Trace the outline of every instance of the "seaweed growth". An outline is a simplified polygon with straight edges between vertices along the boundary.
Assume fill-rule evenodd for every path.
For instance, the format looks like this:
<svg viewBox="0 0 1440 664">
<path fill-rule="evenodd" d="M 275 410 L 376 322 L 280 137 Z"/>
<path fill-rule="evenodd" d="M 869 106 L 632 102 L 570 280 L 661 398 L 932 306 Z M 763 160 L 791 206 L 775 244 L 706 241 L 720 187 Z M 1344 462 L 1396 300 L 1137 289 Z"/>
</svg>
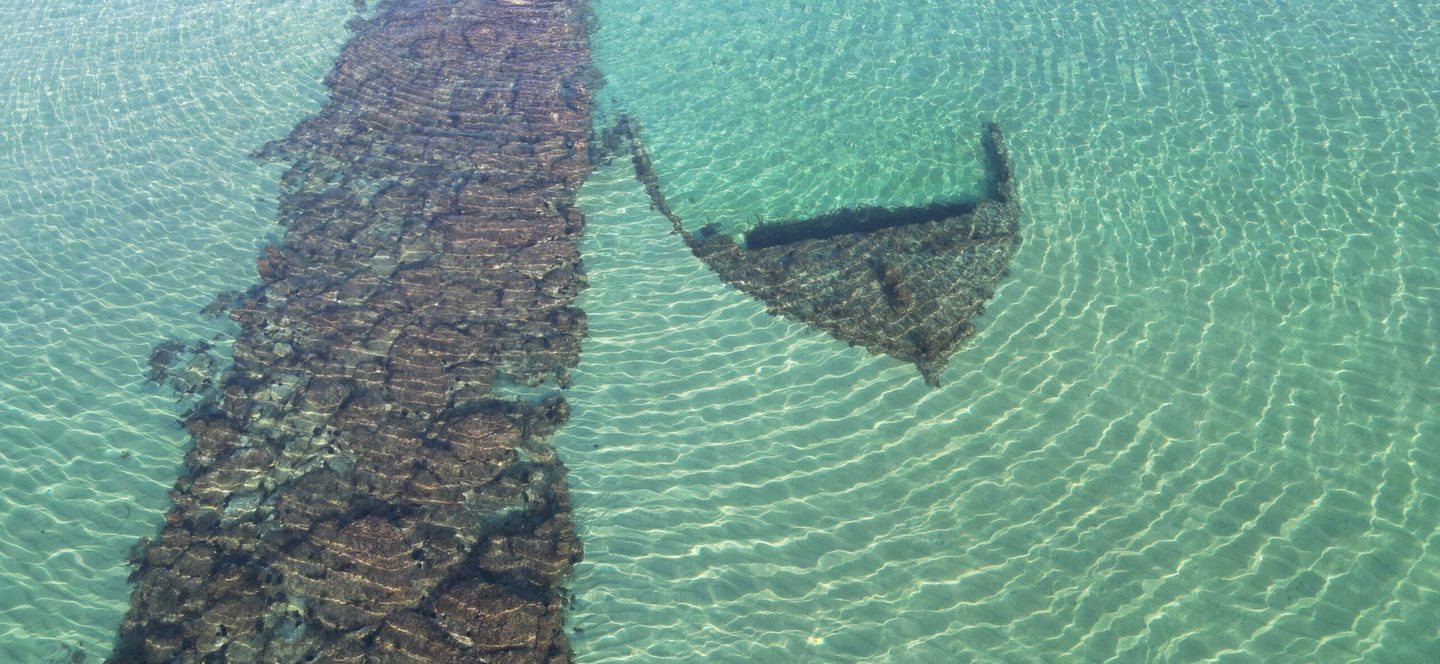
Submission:
<svg viewBox="0 0 1440 664">
<path fill-rule="evenodd" d="M 358 27 L 328 77 L 329 104 L 259 156 L 288 161 L 279 213 L 287 233 L 256 262 L 262 282 L 233 303 L 228 295 L 216 301 L 240 325 L 232 368 L 214 384 L 212 398 L 188 412 L 183 424 L 194 439 L 161 532 L 134 550 L 133 594 L 111 662 L 562 662 L 571 659 L 563 629 L 564 581 L 582 552 L 571 520 L 565 468 L 545 439 L 569 417 L 562 395 L 535 401 L 502 398 L 493 388 L 500 383 L 567 385 L 586 325 L 574 298 L 585 285 L 576 243 L 585 221 L 574 205 L 576 190 L 591 169 L 587 146 L 592 90 L 586 0 L 388 0 Z M 173 380 L 189 351 L 172 341 L 152 357 L 152 377 Z"/>
<path fill-rule="evenodd" d="M 650 158 L 639 138 L 634 120 L 624 115 L 606 135 L 627 137 L 637 177 L 646 187 L 654 208 L 665 216 L 695 254 L 723 279 L 766 304 L 770 313 L 790 317 L 826 331 L 838 339 L 915 364 L 929 385 L 936 386 L 952 354 L 977 331 L 971 321 L 982 312 L 997 283 L 1008 275 L 1007 263 L 1020 244 L 1019 227 L 1020 208 L 1005 140 L 998 124 L 989 123 L 981 137 L 990 177 L 986 196 L 976 201 L 939 201 L 921 206 L 891 208 L 851 207 L 804 220 L 762 224 L 749 232 L 743 247 L 711 223 L 695 234 L 686 230 L 663 196 Z"/>
</svg>

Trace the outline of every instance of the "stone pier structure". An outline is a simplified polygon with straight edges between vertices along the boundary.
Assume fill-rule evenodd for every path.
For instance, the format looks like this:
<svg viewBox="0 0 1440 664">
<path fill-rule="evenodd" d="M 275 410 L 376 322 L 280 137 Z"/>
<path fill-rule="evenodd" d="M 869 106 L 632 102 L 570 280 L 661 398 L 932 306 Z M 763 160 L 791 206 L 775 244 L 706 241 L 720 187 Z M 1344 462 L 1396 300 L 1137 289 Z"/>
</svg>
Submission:
<svg viewBox="0 0 1440 664">
<path fill-rule="evenodd" d="M 588 1 L 584 0 L 387 0 L 351 26 L 355 32 L 325 81 L 332 92 L 326 106 L 260 155 L 288 163 L 279 209 L 285 239 L 258 259 L 259 282 L 229 315 L 240 325 L 232 366 L 183 422 L 195 440 L 160 534 L 136 549 L 133 596 L 111 662 L 305 662 L 565 662 L 572 656 L 563 630 L 564 581 L 582 552 L 571 519 L 565 468 L 545 439 L 568 419 L 564 397 L 514 397 L 512 386 L 566 386 L 587 324 L 574 299 L 585 285 L 576 244 L 585 221 L 575 206 L 576 191 L 588 174 L 589 106 L 598 80 L 590 70 Z"/>
</svg>

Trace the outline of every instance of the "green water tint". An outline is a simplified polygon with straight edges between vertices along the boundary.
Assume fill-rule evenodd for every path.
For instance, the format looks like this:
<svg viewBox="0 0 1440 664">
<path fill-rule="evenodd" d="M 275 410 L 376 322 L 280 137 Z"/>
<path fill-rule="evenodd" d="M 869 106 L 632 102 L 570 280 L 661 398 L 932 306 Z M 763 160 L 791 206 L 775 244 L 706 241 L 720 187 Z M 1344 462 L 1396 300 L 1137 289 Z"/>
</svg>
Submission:
<svg viewBox="0 0 1440 664">
<path fill-rule="evenodd" d="M 70 2 L 19 0 L 0 14 L 0 199 L 0 440 L 0 662 L 63 662 L 82 649 L 91 663 L 105 658 L 129 597 L 127 557 L 134 542 L 158 530 L 187 440 L 175 420 L 189 406 L 146 380 L 150 347 L 167 337 L 207 339 L 232 328 L 199 312 L 219 291 L 247 286 L 254 278 L 254 257 L 274 228 L 279 169 L 258 167 L 248 154 L 285 131 L 324 101 L 323 77 L 345 37 L 350 3 L 303 0 L 295 2 Z"/>
<path fill-rule="evenodd" d="M 1129 1 L 1085 6 L 1042 2 L 762 3 L 600 3 L 594 55 L 609 81 L 601 99 L 641 118 L 663 190 L 686 224 L 720 223 L 737 236 L 756 218 L 804 217 L 850 204 L 905 205 L 982 181 L 978 158 L 945 150 L 986 117 L 1006 123 L 1026 209 L 1023 248 L 973 343 L 956 355 L 939 391 L 927 392 L 912 371 L 768 314 L 696 263 L 621 164 L 597 173 L 583 191 L 591 332 L 571 393 L 574 415 L 555 443 L 566 457 L 587 557 L 576 572 L 575 644 L 580 661 L 1424 661 L 1434 652 L 1439 611 L 1440 417 L 1439 281 L 1428 266 L 1440 264 L 1440 148 L 1437 144 L 1437 10 L 1416 1 L 1379 9 L 1366 2 L 1278 7 L 1231 2 L 1185 5 Z M 969 159 L 973 174 L 916 178 L 914 166 Z"/>
<path fill-rule="evenodd" d="M 569 395 L 575 411 L 555 442 L 568 465 L 587 561 L 578 568 L 572 638 L 580 662 L 649 661 L 1427 661 L 1440 615 L 1439 290 L 1440 160 L 1439 9 L 1431 3 L 1187 4 L 1121 0 L 1083 6 L 1057 2 L 655 3 L 598 2 L 597 54 L 613 104 L 646 119 L 649 145 L 679 215 L 694 222 L 802 217 L 852 204 L 905 205 L 983 181 L 979 157 L 962 150 L 981 118 L 1006 123 L 1026 199 L 1025 244 L 993 315 L 932 392 L 909 369 L 769 315 L 691 258 L 624 167 L 598 172 L 584 190 L 590 334 Z M 199 339 L 218 332 L 196 313 L 221 289 L 246 287 L 261 237 L 273 231 L 277 171 L 257 171 L 244 155 L 318 107 L 351 3 L 154 5 L 30 2 L 7 8 L 0 37 L 8 93 L 0 155 L 0 290 L 0 496 L 1 660 L 27 662 L 67 657 L 77 641 L 99 658 L 126 604 L 125 549 L 157 526 L 184 442 L 173 400 L 143 383 L 150 345 L 168 335 Z M 943 168 L 971 159 L 968 177 Z"/>
</svg>

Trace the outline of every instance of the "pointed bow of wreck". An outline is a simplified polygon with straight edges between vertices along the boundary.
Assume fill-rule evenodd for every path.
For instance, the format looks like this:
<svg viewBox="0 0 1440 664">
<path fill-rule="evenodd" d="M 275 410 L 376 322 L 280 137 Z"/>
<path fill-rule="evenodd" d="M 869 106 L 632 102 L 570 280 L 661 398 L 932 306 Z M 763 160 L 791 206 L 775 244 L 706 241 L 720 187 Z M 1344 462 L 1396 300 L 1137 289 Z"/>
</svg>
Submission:
<svg viewBox="0 0 1440 664">
<path fill-rule="evenodd" d="M 921 206 L 890 208 L 859 207 L 836 210 L 809 219 L 763 224 L 747 232 L 743 246 L 713 225 L 693 233 L 684 228 L 661 194 L 653 166 L 631 119 L 623 117 L 613 132 L 627 136 L 638 178 L 647 186 L 654 207 L 664 214 L 696 255 L 728 283 L 765 303 L 770 312 L 806 323 L 848 343 L 915 364 L 929 385 L 936 385 L 951 356 L 977 331 L 972 321 L 982 313 L 997 284 L 1008 275 L 1008 263 L 1020 244 L 1020 209 L 1009 153 L 999 124 L 989 123 L 980 137 L 988 169 L 987 195 L 978 200 L 942 200 Z"/>
</svg>

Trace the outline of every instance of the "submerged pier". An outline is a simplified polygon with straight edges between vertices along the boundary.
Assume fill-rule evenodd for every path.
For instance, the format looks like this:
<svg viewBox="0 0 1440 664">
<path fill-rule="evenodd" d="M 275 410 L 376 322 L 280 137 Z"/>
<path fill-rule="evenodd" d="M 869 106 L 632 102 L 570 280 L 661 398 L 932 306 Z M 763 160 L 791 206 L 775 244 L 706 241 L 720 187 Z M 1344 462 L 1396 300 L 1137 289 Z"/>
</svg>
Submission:
<svg viewBox="0 0 1440 664">
<path fill-rule="evenodd" d="M 571 659 L 563 624 L 564 581 L 582 552 L 572 525 L 565 469 L 546 439 L 569 415 L 562 395 L 539 400 L 502 397 L 505 385 L 567 385 L 586 323 L 574 300 L 584 285 L 576 243 L 585 221 L 574 205 L 576 191 L 592 167 L 587 157 L 590 103 L 596 81 L 590 69 L 588 1 L 579 0 L 386 0 L 369 20 L 354 19 L 355 32 L 328 76 L 329 103 L 260 155 L 288 162 L 279 209 L 285 239 L 257 261 L 261 281 L 230 315 L 240 326 L 232 367 L 183 422 L 194 440 L 159 537 L 136 549 L 133 596 L 111 662 L 562 662 Z"/>
<path fill-rule="evenodd" d="M 936 386 L 951 357 L 977 330 L 971 321 L 982 313 L 998 282 L 1008 275 L 1008 262 L 1019 246 L 1020 207 L 1008 150 L 999 124 L 987 123 L 981 138 L 988 174 L 986 194 L 978 200 L 939 200 L 923 205 L 892 208 L 862 207 L 845 208 L 806 219 L 761 224 L 747 233 L 743 246 L 713 224 L 691 233 L 669 206 L 633 119 L 623 115 L 607 135 L 609 144 L 627 144 L 638 179 L 645 185 L 654 209 L 664 215 L 694 253 L 728 283 L 765 303 L 770 313 L 801 321 L 848 343 L 915 364 L 928 384 Z"/>
</svg>

